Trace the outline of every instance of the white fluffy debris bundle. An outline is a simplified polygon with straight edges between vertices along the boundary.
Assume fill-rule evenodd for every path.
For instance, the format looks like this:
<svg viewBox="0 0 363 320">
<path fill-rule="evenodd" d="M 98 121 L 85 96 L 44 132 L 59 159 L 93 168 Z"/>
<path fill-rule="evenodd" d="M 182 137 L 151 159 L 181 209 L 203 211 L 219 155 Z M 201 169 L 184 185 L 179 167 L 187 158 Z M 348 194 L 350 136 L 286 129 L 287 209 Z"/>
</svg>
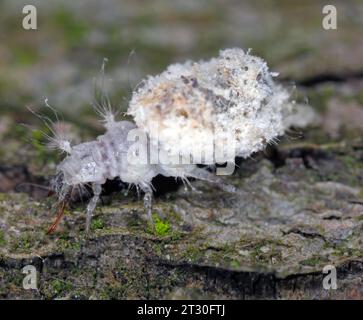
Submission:
<svg viewBox="0 0 363 320">
<path fill-rule="evenodd" d="M 246 53 L 241 49 L 235 48 L 221 51 L 219 56 L 208 61 L 193 62 L 189 61 L 182 64 L 170 65 L 167 70 L 156 76 L 149 76 L 135 91 L 130 102 L 128 113 L 133 116 L 137 126 L 149 134 L 152 143 L 158 143 L 159 148 L 167 152 L 168 156 L 190 153 L 194 150 L 202 150 L 218 141 L 224 145 L 234 146 L 234 156 L 247 157 L 257 151 L 261 150 L 279 136 L 283 134 L 287 127 L 293 125 L 291 116 L 296 108 L 290 98 L 289 91 L 272 80 L 277 74 L 270 72 L 266 63 L 260 58 Z M 225 159 L 218 159 L 224 161 L 231 160 L 225 154 Z"/>
</svg>

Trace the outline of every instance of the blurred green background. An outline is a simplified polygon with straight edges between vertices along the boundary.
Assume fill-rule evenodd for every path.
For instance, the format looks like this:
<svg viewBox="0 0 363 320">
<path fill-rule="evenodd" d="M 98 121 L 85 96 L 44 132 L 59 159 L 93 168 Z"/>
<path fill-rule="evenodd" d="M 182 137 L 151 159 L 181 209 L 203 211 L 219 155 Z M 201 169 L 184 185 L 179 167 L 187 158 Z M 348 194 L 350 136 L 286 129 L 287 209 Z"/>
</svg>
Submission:
<svg viewBox="0 0 363 320">
<path fill-rule="evenodd" d="M 130 0 L 81 0 L 41 1 L 1 0 L 0 5 L 1 18 L 0 27 L 0 108 L 22 108 L 27 104 L 40 104 L 45 96 L 56 109 L 72 112 L 92 101 L 93 80 L 99 71 L 104 57 L 110 59 L 107 71 L 110 82 L 110 89 L 116 101 L 125 105 L 133 87 L 148 74 L 161 72 L 169 63 L 191 59 L 200 59 L 215 56 L 221 48 L 236 46 L 247 49 L 252 48 L 254 53 L 265 58 L 272 69 L 281 73 L 281 77 L 297 81 L 325 73 L 334 74 L 354 72 L 363 68 L 363 1 L 328 1 L 336 5 L 338 13 L 338 29 L 326 31 L 322 27 L 322 7 L 328 2 L 315 0 L 299 1 L 275 1 L 271 0 L 253 1 L 197 0 L 150 1 Z M 38 29 L 27 31 L 22 28 L 22 9 L 25 4 L 35 4 L 38 15 Z M 135 54 L 129 59 L 132 49 Z"/>
<path fill-rule="evenodd" d="M 234 0 L 194 0 L 152 1 L 130 0 L 60 0 L 0 0 L 0 139 L 6 140 L 5 133 L 11 128 L 17 131 L 13 123 L 32 123 L 38 120 L 25 108 L 29 106 L 37 110 L 44 106 L 44 99 L 48 98 L 50 103 L 67 120 L 76 123 L 81 132 L 99 130 L 96 116 L 90 106 L 94 98 L 94 79 L 99 77 L 103 59 L 107 57 L 109 62 L 106 69 L 106 88 L 114 105 L 125 111 L 133 89 L 139 81 L 149 74 L 159 73 L 171 63 L 187 60 L 207 59 L 218 54 L 219 49 L 237 46 L 245 49 L 252 48 L 252 53 L 263 57 L 268 63 L 272 70 L 280 73 L 280 79 L 292 81 L 297 84 L 327 76 L 350 77 L 361 73 L 363 69 L 363 4 L 362 0 L 328 1 L 336 6 L 338 14 L 338 30 L 324 30 L 322 26 L 322 8 L 328 2 L 316 0 L 297 1 L 285 0 L 238 1 Z M 24 4 L 33 4 L 37 7 L 38 30 L 24 30 L 22 26 Z M 0 148 L 0 158 L 4 163 L 19 146 L 12 147 Z M 320 102 L 324 99 L 315 91 L 304 93 L 308 98 Z M 362 101 L 361 86 L 354 93 Z"/>
</svg>

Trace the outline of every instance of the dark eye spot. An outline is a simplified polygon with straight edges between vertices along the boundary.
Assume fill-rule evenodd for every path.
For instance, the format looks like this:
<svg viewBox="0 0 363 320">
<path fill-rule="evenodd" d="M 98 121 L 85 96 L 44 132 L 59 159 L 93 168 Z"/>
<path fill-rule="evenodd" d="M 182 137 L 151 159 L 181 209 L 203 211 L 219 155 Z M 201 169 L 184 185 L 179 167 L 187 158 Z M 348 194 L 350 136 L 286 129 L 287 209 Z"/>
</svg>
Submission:
<svg viewBox="0 0 363 320">
<path fill-rule="evenodd" d="M 189 79 L 182 75 L 181 78 L 184 84 L 188 84 L 189 83 Z"/>
<path fill-rule="evenodd" d="M 177 111 L 178 115 L 179 115 L 185 118 L 188 118 L 188 112 L 184 109 L 180 109 Z"/>
<path fill-rule="evenodd" d="M 192 83 L 192 87 L 195 88 L 198 86 L 198 82 L 196 78 L 193 78 L 191 79 Z"/>
</svg>

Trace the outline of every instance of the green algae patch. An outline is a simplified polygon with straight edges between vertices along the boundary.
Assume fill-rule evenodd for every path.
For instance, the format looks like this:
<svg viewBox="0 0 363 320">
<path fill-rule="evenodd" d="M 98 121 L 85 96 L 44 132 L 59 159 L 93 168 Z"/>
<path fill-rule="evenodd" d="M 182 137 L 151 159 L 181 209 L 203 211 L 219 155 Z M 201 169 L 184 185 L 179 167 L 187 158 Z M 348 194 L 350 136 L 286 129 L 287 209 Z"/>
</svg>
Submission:
<svg viewBox="0 0 363 320">
<path fill-rule="evenodd" d="M 102 218 L 97 217 L 97 218 L 92 219 L 91 226 L 91 230 L 96 230 L 103 229 L 105 227 L 105 223 Z"/>
<path fill-rule="evenodd" d="M 170 222 L 166 221 L 168 220 L 163 220 L 159 218 L 156 214 L 153 215 L 153 219 L 154 225 L 153 230 L 156 235 L 160 237 L 164 237 L 170 235 L 170 234 L 172 230 Z"/>
</svg>

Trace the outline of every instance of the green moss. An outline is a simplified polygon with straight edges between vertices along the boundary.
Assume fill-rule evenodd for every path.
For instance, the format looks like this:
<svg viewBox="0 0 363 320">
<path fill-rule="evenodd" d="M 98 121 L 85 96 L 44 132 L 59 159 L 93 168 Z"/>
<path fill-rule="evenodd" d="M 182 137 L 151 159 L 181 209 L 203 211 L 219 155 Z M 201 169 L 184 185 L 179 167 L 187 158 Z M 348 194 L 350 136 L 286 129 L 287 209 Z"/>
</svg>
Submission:
<svg viewBox="0 0 363 320">
<path fill-rule="evenodd" d="M 235 269 L 238 269 L 241 265 L 241 263 L 240 262 L 236 260 L 232 260 L 230 264 L 231 267 Z"/>
<path fill-rule="evenodd" d="M 92 221 L 91 225 L 91 229 L 94 230 L 102 229 L 106 226 L 105 225 L 104 221 L 100 218 L 94 218 Z"/>
<path fill-rule="evenodd" d="M 153 247 L 155 253 L 159 256 L 163 255 L 162 254 L 163 248 L 163 244 L 161 243 L 156 243 Z"/>
<path fill-rule="evenodd" d="M 32 246 L 32 239 L 30 235 L 28 234 L 24 234 L 20 237 L 19 241 L 18 246 L 20 249 L 26 250 L 29 250 Z"/>
<path fill-rule="evenodd" d="M 4 246 L 6 243 L 4 232 L 1 230 L 0 231 L 0 246 Z"/>
<path fill-rule="evenodd" d="M 340 158 L 348 168 L 357 168 L 361 167 L 361 165 L 357 159 L 349 155 L 343 155 L 345 156 L 341 156 Z"/>
<path fill-rule="evenodd" d="M 17 287 L 22 288 L 22 287 L 24 276 L 25 275 L 20 272 L 13 272 L 9 271 L 11 272 L 7 275 L 7 279 L 9 279 L 5 282 L 14 285 Z"/>
<path fill-rule="evenodd" d="M 70 250 L 79 251 L 81 247 L 81 246 L 80 242 L 76 241 L 74 240 L 76 239 L 68 239 L 70 240 L 64 239 L 59 239 L 58 244 L 59 249 L 63 250 L 62 251 L 66 250 Z"/>
<path fill-rule="evenodd" d="M 51 288 L 55 294 L 60 294 L 60 293 L 72 290 L 73 287 L 71 283 L 70 282 L 58 279 L 56 279 L 52 281 L 50 285 L 51 287 Z"/>
<path fill-rule="evenodd" d="M 183 254 L 183 258 L 192 262 L 196 262 L 199 260 L 200 260 L 204 253 L 202 248 L 192 245 L 188 246 Z"/>
<path fill-rule="evenodd" d="M 171 239 L 172 241 L 176 241 L 180 240 L 184 238 L 184 236 L 181 232 L 177 231 L 175 231 L 171 233 Z"/>
<path fill-rule="evenodd" d="M 308 266 L 318 266 L 322 263 L 324 262 L 321 257 L 318 257 L 314 256 L 312 257 L 311 257 L 302 261 L 301 260 L 301 265 Z"/>
<path fill-rule="evenodd" d="M 165 220 L 161 220 L 155 213 L 153 216 L 154 227 L 153 225 L 153 234 L 154 232 L 157 236 L 164 237 L 171 234 L 171 230 L 172 230 L 171 226 L 169 222 Z"/>
<path fill-rule="evenodd" d="M 110 300 L 111 298 L 109 294 L 109 291 L 108 293 L 106 289 L 105 291 L 102 291 L 99 295 L 99 299 L 102 300 Z"/>
<path fill-rule="evenodd" d="M 355 248 L 349 248 L 342 246 L 341 247 L 337 247 L 332 254 L 335 256 L 340 257 L 353 257 L 351 256 L 358 257 L 362 257 L 363 255 L 363 251 L 359 249 Z"/>
<path fill-rule="evenodd" d="M 272 260 L 273 259 L 277 261 L 282 261 L 282 251 L 283 247 L 287 247 L 288 246 L 281 241 L 282 240 L 274 239 L 266 239 L 254 245 L 253 244 L 253 249 L 251 252 L 251 256 L 255 261 L 257 263 L 266 263 L 271 264 Z M 268 250 L 265 252 L 261 249 L 265 246 Z"/>
</svg>

